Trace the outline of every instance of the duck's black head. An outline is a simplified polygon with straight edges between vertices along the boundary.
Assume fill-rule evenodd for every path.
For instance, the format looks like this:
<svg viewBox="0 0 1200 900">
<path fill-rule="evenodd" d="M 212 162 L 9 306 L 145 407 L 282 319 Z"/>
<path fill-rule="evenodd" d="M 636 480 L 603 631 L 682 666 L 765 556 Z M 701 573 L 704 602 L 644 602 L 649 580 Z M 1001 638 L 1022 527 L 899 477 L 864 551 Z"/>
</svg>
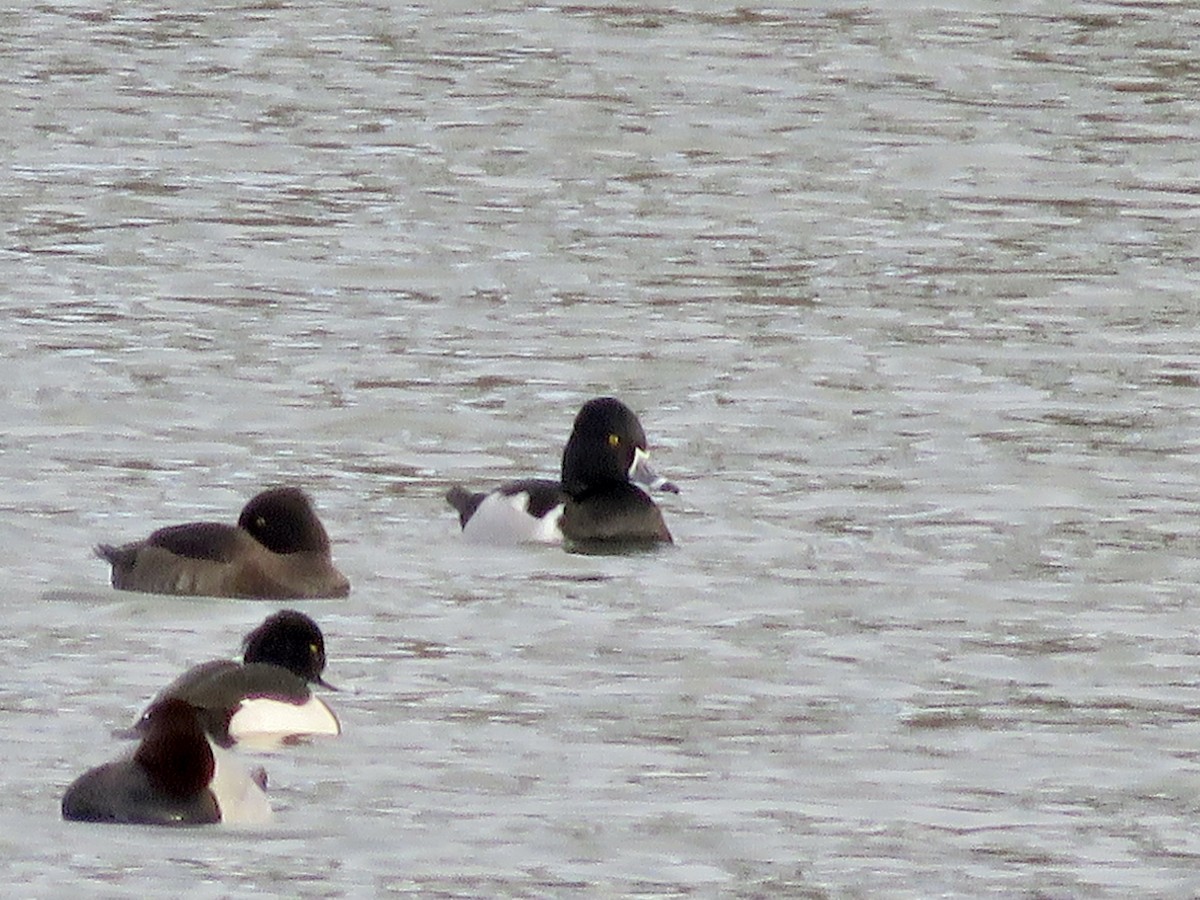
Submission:
<svg viewBox="0 0 1200 900">
<path fill-rule="evenodd" d="M 313 619 L 295 610 L 284 610 L 270 616 L 259 626 L 247 635 L 243 642 L 245 663 L 265 663 L 285 668 L 307 681 L 331 688 L 321 677 L 326 664 L 326 655 L 323 634 Z"/>
<path fill-rule="evenodd" d="M 305 551 L 327 553 L 330 546 L 328 536 L 305 492 L 296 487 L 280 487 L 263 491 L 250 500 L 243 509 L 237 524 L 274 553 L 287 554 Z"/>
</svg>

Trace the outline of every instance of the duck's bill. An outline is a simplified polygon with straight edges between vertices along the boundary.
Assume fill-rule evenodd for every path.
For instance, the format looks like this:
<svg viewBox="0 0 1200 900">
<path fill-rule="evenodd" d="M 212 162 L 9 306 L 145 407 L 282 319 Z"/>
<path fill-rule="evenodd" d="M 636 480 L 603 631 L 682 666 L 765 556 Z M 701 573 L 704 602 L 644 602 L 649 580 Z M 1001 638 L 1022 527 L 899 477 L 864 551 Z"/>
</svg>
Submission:
<svg viewBox="0 0 1200 900">
<path fill-rule="evenodd" d="M 649 490 L 674 493 L 679 494 L 680 490 L 674 483 L 659 475 L 650 463 L 648 453 L 640 448 L 635 451 L 634 459 L 629 471 L 629 477 L 631 481 L 644 486 Z"/>
<path fill-rule="evenodd" d="M 331 691 L 339 692 L 339 689 L 335 686 L 326 681 L 323 677 L 318 676 L 312 683 Z"/>
<path fill-rule="evenodd" d="M 119 740 L 139 740 L 145 735 L 140 721 L 131 727 L 120 729 L 114 729 L 111 733 L 112 737 Z"/>
</svg>

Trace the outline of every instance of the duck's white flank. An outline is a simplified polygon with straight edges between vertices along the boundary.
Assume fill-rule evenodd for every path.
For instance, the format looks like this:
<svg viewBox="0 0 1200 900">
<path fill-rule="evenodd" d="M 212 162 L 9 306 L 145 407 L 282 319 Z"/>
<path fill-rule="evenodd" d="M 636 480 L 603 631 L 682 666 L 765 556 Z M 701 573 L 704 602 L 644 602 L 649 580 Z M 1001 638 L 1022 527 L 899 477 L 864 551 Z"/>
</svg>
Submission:
<svg viewBox="0 0 1200 900">
<path fill-rule="evenodd" d="M 319 697 L 312 694 L 304 704 L 297 704 L 267 697 L 255 697 L 244 699 L 230 720 L 229 727 L 230 737 L 239 744 L 279 741 L 291 737 L 310 735 L 338 735 L 341 731 L 340 724 L 335 714 Z"/>
<path fill-rule="evenodd" d="M 226 824 L 245 825 L 263 824 L 272 820 L 271 806 L 264 790 L 252 777 L 244 763 L 232 752 L 210 742 L 215 762 L 215 771 L 209 787 L 214 792 L 221 815 L 221 821 Z"/>
<path fill-rule="evenodd" d="M 540 519 L 528 514 L 529 494 L 523 491 L 510 495 L 495 491 L 487 495 L 463 528 L 463 538 L 469 542 L 482 544 L 561 543 L 563 538 L 559 525 L 564 508 L 560 503 Z"/>
</svg>

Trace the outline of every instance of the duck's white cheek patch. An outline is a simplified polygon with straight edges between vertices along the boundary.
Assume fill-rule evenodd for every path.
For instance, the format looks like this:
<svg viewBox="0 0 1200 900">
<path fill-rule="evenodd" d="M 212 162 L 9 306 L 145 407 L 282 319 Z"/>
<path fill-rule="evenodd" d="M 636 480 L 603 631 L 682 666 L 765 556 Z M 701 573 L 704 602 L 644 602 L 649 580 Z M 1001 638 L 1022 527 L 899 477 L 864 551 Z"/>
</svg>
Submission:
<svg viewBox="0 0 1200 900">
<path fill-rule="evenodd" d="M 562 539 L 559 523 L 562 513 L 561 505 L 556 507 L 540 519 L 528 514 L 529 494 L 523 491 L 509 496 L 497 491 L 486 496 L 463 529 L 464 539 L 474 543 L 497 544 L 512 544 L 533 542 L 544 543 L 561 543 Z"/>
<path fill-rule="evenodd" d="M 340 723 L 330 708 L 318 697 L 310 696 L 306 702 L 297 704 L 266 697 L 246 698 L 230 720 L 229 734 L 236 743 L 277 743 L 291 737 L 307 735 L 337 735 L 341 733 Z"/>
<path fill-rule="evenodd" d="M 264 824 L 272 819 L 272 810 L 265 792 L 241 761 L 233 753 L 211 743 L 216 768 L 209 786 L 215 797 L 221 814 L 221 821 L 226 824 L 243 825 Z"/>
</svg>

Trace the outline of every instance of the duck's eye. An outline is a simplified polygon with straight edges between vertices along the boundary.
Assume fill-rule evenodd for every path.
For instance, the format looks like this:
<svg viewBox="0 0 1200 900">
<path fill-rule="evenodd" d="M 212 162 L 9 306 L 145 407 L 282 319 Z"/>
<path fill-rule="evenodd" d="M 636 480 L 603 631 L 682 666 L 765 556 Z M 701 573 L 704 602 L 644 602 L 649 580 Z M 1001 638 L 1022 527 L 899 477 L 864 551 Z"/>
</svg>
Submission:
<svg viewBox="0 0 1200 900">
<path fill-rule="evenodd" d="M 615 448 L 619 447 L 621 443 L 620 436 L 614 433 L 608 435 L 608 443 L 610 447 Z"/>
<path fill-rule="evenodd" d="M 310 643 L 309 647 L 311 655 L 316 656 L 318 653 L 318 646 L 314 643 Z"/>
<path fill-rule="evenodd" d="M 258 516 L 255 521 L 256 527 L 260 529 L 265 528 L 267 521 L 264 516 Z"/>
</svg>

